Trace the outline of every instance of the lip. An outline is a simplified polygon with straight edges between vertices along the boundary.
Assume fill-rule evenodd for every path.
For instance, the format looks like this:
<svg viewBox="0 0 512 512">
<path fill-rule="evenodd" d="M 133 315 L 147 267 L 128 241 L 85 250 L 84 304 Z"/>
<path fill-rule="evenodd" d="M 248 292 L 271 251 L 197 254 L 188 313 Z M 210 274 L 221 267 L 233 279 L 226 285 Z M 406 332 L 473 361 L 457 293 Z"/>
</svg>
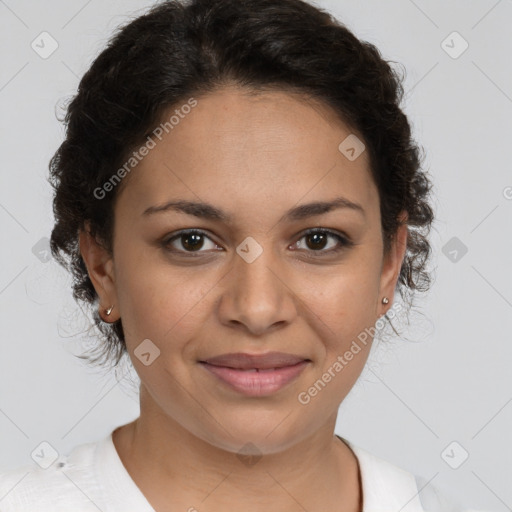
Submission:
<svg viewBox="0 0 512 512">
<path fill-rule="evenodd" d="M 290 354 L 273 352 L 261 355 L 255 355 L 239 353 L 222 355 L 199 362 L 208 371 L 232 389 L 247 396 L 265 396 L 275 393 L 297 378 L 311 361 L 308 359 Z"/>
<path fill-rule="evenodd" d="M 265 369 L 278 368 L 294 365 L 302 361 L 309 360 L 308 358 L 302 356 L 281 352 L 269 352 L 262 354 L 239 353 L 228 353 L 206 359 L 201 362 L 216 366 L 227 367 L 245 370 L 255 368 L 265 370 Z"/>
</svg>

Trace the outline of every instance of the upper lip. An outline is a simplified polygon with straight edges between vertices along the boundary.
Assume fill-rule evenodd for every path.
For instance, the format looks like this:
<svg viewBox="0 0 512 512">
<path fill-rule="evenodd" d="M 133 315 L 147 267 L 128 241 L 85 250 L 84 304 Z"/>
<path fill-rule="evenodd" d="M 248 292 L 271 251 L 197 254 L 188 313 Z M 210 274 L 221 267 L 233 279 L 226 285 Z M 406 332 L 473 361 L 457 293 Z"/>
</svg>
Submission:
<svg viewBox="0 0 512 512">
<path fill-rule="evenodd" d="M 301 356 L 280 352 L 269 352 L 264 354 L 232 353 L 228 353 L 213 357 L 200 361 L 201 362 L 219 366 L 229 367 L 237 369 L 264 369 L 279 368 L 294 365 L 302 361 L 309 361 L 309 359 Z"/>
</svg>

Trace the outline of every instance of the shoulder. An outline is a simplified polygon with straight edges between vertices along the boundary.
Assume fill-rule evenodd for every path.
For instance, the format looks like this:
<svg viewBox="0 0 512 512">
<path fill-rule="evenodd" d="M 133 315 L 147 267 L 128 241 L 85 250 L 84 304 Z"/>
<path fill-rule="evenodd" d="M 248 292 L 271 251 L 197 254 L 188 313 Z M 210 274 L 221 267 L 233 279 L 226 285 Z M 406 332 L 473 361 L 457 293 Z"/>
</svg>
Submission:
<svg viewBox="0 0 512 512">
<path fill-rule="evenodd" d="M 442 492 L 425 478 L 414 474 L 386 460 L 379 457 L 347 440 L 342 438 L 355 454 L 358 460 L 361 476 L 361 481 L 363 492 L 363 504 L 364 512 L 380 512 L 386 509 L 404 512 L 492 512 L 465 508 L 456 502 L 454 498 Z"/>
<path fill-rule="evenodd" d="M 78 512 L 98 511 L 94 501 L 97 493 L 98 487 L 94 471 L 94 457 L 98 442 L 94 442 L 80 445 L 74 448 L 69 455 L 60 457 L 45 469 L 36 464 L 27 464 L 6 472 L 0 473 L 0 511 L 5 512 L 44 512 L 48 511 L 56 512 L 72 510 Z"/>
<path fill-rule="evenodd" d="M 415 477 L 421 502 L 423 507 L 426 512 L 495 512 L 488 510 L 479 510 L 472 508 L 466 508 L 456 502 L 453 498 L 442 491 L 437 486 L 433 485 L 425 478 L 417 474 Z"/>
</svg>

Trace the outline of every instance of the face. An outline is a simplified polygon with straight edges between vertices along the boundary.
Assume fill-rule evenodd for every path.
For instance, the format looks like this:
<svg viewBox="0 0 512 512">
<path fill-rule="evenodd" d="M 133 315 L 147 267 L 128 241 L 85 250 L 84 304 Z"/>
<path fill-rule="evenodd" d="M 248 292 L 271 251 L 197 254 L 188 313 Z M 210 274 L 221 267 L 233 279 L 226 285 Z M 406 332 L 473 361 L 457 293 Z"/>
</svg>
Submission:
<svg viewBox="0 0 512 512">
<path fill-rule="evenodd" d="M 338 408 L 362 371 L 370 349 L 371 335 L 363 344 L 360 337 L 390 307 L 405 248 L 406 227 L 401 228 L 389 254 L 384 256 L 378 193 L 370 175 L 368 154 L 364 151 L 356 160 L 347 158 L 338 147 L 351 132 L 329 109 L 284 92 L 266 92 L 255 97 L 240 89 L 227 88 L 197 99 L 197 104 L 148 153 L 126 179 L 115 206 L 113 258 L 107 255 L 81 233 L 81 251 L 103 307 L 116 304 L 109 321 L 122 317 L 127 347 L 142 384 L 141 414 L 148 414 L 170 428 L 180 428 L 219 448 L 235 452 L 250 441 L 263 453 L 274 453 L 312 435 L 335 420 Z M 299 364 L 267 373 L 213 368 L 202 362 L 227 353 L 264 354 L 276 351 L 297 357 Z M 168 202 L 206 203 L 209 207 L 172 207 L 156 210 Z M 335 202 L 330 208 L 304 205 Z M 382 296 L 389 297 L 389 306 L 381 305 Z"/>
</svg>

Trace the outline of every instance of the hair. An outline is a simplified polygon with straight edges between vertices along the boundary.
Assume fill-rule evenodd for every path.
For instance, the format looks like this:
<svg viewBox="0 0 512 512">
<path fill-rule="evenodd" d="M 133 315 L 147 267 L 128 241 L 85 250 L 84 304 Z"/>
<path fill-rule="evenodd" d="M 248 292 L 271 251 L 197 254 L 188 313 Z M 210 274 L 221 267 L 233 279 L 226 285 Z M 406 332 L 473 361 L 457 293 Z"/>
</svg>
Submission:
<svg viewBox="0 0 512 512">
<path fill-rule="evenodd" d="M 105 324 L 96 310 L 98 298 L 80 253 L 78 233 L 88 226 L 92 236 L 112 255 L 113 224 L 115 201 L 126 180 L 99 199 L 94 191 L 103 186 L 159 123 L 170 108 L 233 84 L 248 91 L 276 90 L 301 94 L 328 107 L 364 141 L 369 157 L 371 174 L 379 192 L 382 236 L 386 253 L 401 223 L 400 212 L 406 210 L 408 228 L 407 249 L 397 282 L 397 290 L 410 308 L 415 292 L 430 289 L 431 276 L 426 268 L 431 250 L 427 236 L 433 221 L 433 210 L 429 203 L 432 184 L 421 165 L 420 150 L 411 136 L 411 127 L 400 107 L 403 96 L 402 77 L 372 44 L 360 40 L 344 25 L 327 12 L 302 0 L 170 0 L 159 3 L 118 29 L 81 79 L 78 90 L 69 103 L 63 121 L 66 127 L 65 139 L 51 159 L 49 181 L 54 190 L 53 209 L 55 221 L 50 240 L 52 256 L 73 275 L 73 299 L 83 302 L 91 309 L 95 324 L 101 334 L 96 358 L 77 356 L 95 363 L 118 363 L 126 351 L 122 320 Z"/>
</svg>

